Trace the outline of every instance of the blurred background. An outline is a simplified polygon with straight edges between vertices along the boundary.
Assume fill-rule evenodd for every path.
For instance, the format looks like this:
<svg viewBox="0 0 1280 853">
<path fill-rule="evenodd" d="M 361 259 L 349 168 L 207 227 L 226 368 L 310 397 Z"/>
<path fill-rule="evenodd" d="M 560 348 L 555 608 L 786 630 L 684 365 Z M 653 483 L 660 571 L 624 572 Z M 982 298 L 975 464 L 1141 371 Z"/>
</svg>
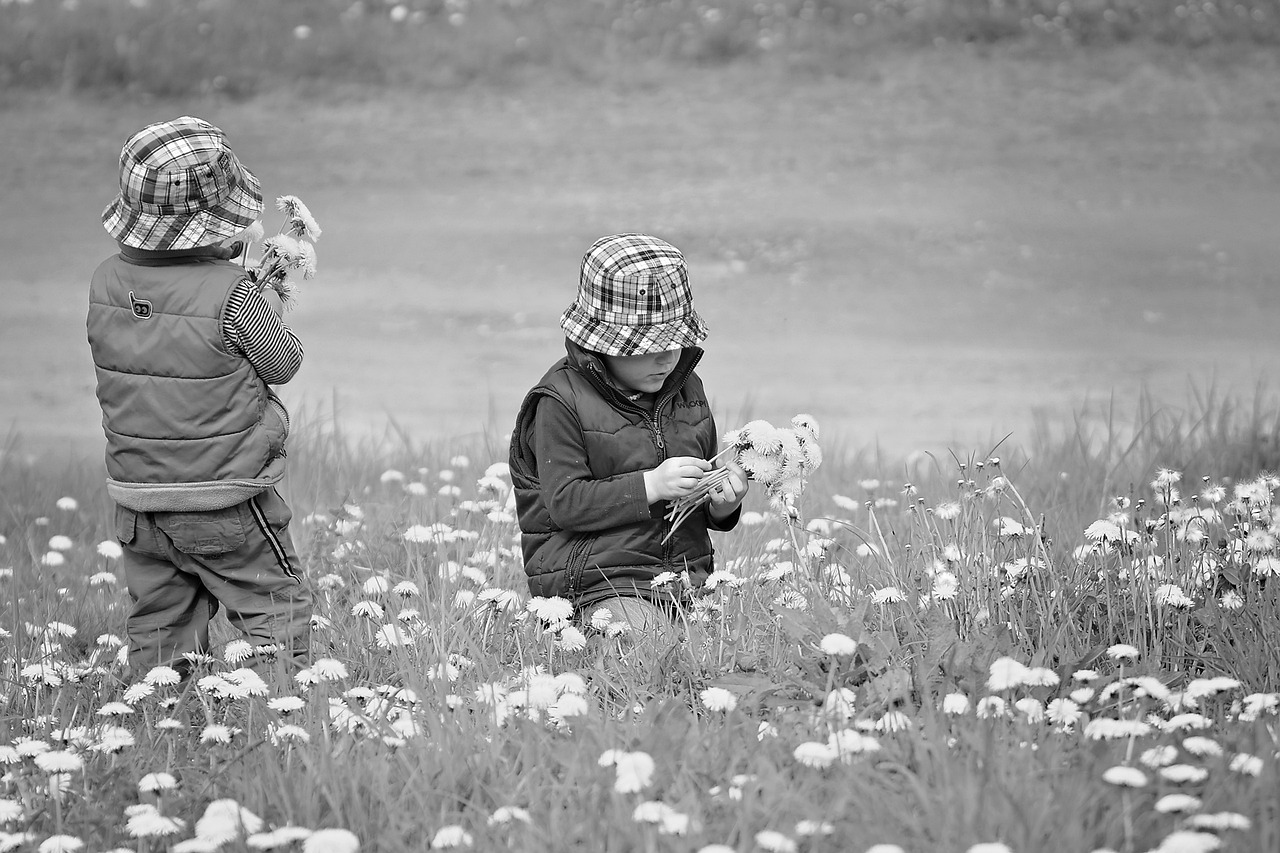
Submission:
<svg viewBox="0 0 1280 853">
<path fill-rule="evenodd" d="M 1267 406 L 1270 369 L 1280 355 L 1280 1 L 1063 0 L 660 0 L 0 0 L 0 437 L 12 451 L 94 456 L 103 443 L 83 322 L 90 274 L 114 249 L 98 218 L 114 193 L 121 144 L 139 126 L 189 113 L 218 124 L 269 195 L 297 194 L 320 222 L 319 276 L 305 283 L 288 320 L 306 344 L 306 363 L 283 394 L 308 426 L 379 440 L 445 441 L 506 433 L 523 394 L 564 351 L 557 317 L 573 298 L 581 255 L 596 237 L 623 230 L 656 233 L 687 253 L 697 305 L 712 329 L 701 370 L 722 427 L 812 412 L 830 444 L 900 455 L 918 450 L 987 453 L 1001 438 L 1018 445 L 1040 432 L 1130 416 L 1143 400 L 1177 408 L 1206 395 L 1235 394 Z"/>
</svg>

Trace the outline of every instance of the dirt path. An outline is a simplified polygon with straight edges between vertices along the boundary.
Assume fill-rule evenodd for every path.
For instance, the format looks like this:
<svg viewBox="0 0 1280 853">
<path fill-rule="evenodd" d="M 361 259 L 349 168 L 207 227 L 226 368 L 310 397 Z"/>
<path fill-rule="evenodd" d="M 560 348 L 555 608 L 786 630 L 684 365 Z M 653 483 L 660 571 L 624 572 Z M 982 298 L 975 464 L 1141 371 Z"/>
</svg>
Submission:
<svg viewBox="0 0 1280 853">
<path fill-rule="evenodd" d="M 0 112 L 0 258 L 1 430 L 11 425 L 30 449 L 95 450 L 101 438 L 82 318 L 88 274 L 111 248 L 95 217 L 112 193 L 114 159 L 127 133 L 148 121 L 192 111 L 220 124 L 271 194 L 296 193 L 309 203 L 326 231 L 319 245 L 321 271 L 290 318 L 307 344 L 307 362 L 286 398 L 322 418 L 333 412 L 348 431 L 378 433 L 391 418 L 421 440 L 507 429 L 522 393 L 562 351 L 556 317 L 572 297 L 578 259 L 594 237 L 617 230 L 652 230 L 687 250 L 698 304 L 713 329 L 702 371 L 725 426 L 749 415 L 775 420 L 809 410 L 842 444 L 891 450 L 982 447 L 1006 433 L 1025 440 L 1036 408 L 1067 413 L 1086 399 L 1131 400 L 1141 386 L 1181 404 L 1189 383 L 1247 390 L 1280 355 L 1274 329 L 1280 309 L 1280 71 L 1273 67 L 1171 70 L 1132 51 L 1061 60 L 980 58 L 950 51 L 876 60 L 849 78 L 786 82 L 746 71 L 719 72 L 622 93 L 587 88 L 427 94 L 309 104 L 270 102 L 108 108 L 61 104 L 12 105 Z"/>
</svg>

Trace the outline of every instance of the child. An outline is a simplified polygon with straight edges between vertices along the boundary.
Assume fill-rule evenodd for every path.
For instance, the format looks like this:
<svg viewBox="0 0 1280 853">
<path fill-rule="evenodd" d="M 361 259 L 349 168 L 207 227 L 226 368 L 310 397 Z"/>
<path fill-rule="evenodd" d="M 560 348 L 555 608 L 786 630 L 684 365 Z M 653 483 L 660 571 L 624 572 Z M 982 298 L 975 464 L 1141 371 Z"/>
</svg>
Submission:
<svg viewBox="0 0 1280 853">
<path fill-rule="evenodd" d="M 107 492 L 116 503 L 115 524 L 132 608 L 128 618 L 129 664 L 136 674 L 163 663 L 188 674 L 192 659 L 208 650 L 210 620 L 222 604 L 230 621 L 262 655 L 276 654 L 289 665 L 304 664 L 309 652 L 311 600 L 288 529 L 291 511 L 274 487 L 283 477 L 288 416 L 267 384 L 289 382 L 302 363 L 302 344 L 280 317 L 282 308 L 274 292 L 260 293 L 236 261 L 245 244 L 230 241 L 258 221 L 263 208 L 260 183 L 227 146 L 222 130 L 198 118 L 183 117 L 147 126 L 127 140 L 120 155 L 120 194 L 102 213 L 103 224 L 121 250 L 97 267 L 91 282 L 87 323 L 106 438 Z"/>
<path fill-rule="evenodd" d="M 734 528 L 748 487 L 746 474 L 735 464 L 726 485 L 664 541 L 672 526 L 664 518 L 671 500 L 689 494 L 712 466 L 707 460 L 717 452 L 718 434 L 701 381 L 693 369 L 704 353 L 697 345 L 706 335 L 706 326 L 694 308 L 683 254 L 665 241 L 641 234 L 622 234 L 598 239 L 582 260 L 577 300 L 561 316 L 567 352 L 524 398 L 512 437 L 510 459 L 528 584 L 533 595 L 568 597 L 588 617 L 602 607 L 661 651 L 673 639 L 668 594 L 651 588 L 652 579 L 663 572 L 684 573 L 695 588 L 712 572 L 713 550 L 708 531 Z"/>
</svg>

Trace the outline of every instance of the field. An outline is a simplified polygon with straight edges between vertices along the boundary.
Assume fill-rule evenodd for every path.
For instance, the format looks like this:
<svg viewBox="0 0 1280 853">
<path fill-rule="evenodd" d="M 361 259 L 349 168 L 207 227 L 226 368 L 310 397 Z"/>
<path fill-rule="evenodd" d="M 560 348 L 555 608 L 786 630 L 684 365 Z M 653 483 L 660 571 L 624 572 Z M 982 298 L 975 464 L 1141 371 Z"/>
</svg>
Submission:
<svg viewBox="0 0 1280 853">
<path fill-rule="evenodd" d="M 1280 632 L 1277 412 L 1267 370 L 1277 359 L 1275 270 L 1280 268 L 1280 85 L 1276 4 L 1054 3 L 861 3 L 435 2 L 346 4 L 81 0 L 80 4 L 0 3 L 1 397 L 7 437 L 0 449 L 0 851 L 411 850 L 1068 853 L 1280 850 Z M 258 680 L 225 622 L 195 680 L 131 679 L 121 657 L 127 601 L 100 471 L 101 435 L 83 324 L 88 274 L 112 248 L 98 223 L 122 140 L 142 123 L 190 112 L 216 122 L 271 195 L 299 194 L 321 220 L 320 271 L 288 318 L 308 347 L 303 373 L 283 391 L 298 416 L 285 492 L 316 601 L 314 664 L 300 679 Z M 627 628 L 563 621 L 563 602 L 528 598 L 510 501 L 505 440 L 520 396 L 562 350 L 556 318 L 572 297 L 579 257 L 597 235 L 631 228 L 656 232 L 687 251 L 699 308 L 712 327 L 703 373 L 722 428 L 813 413 L 826 455 L 788 524 L 755 486 L 742 527 L 715 537 L 721 574 L 683 610 L 693 637 L 658 660 L 633 661 Z"/>
</svg>

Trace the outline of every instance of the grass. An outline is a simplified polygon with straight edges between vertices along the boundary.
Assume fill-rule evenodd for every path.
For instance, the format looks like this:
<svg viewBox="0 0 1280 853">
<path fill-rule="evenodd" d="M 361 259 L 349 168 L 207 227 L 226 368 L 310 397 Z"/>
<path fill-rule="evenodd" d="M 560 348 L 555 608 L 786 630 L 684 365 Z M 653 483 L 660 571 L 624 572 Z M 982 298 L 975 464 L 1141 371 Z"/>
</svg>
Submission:
<svg viewBox="0 0 1280 853">
<path fill-rule="evenodd" d="M 473 83 L 511 84 L 534 75 L 569 81 L 642 80 L 646 69 L 761 62 L 804 74 L 846 74 L 871 50 L 948 42 L 984 46 L 1007 43 L 1066 48 L 1144 42 L 1187 48 L 1268 48 L 1280 43 L 1280 2 L 1269 0 L 1176 3 L 1171 0 L 1088 0 L 1071 4 L 1049 0 L 887 0 L 728 0 L 715 4 L 682 0 L 537 0 L 409 0 L 403 3 L 336 0 L 214 0 L 67 0 L 60 2 L 0 2 L 0 86 L 26 90 L 98 93 L 123 91 L 135 97 L 174 97 L 216 93 L 239 99 L 282 88 L 326 95 L 344 87 L 452 88 Z"/>
<path fill-rule="evenodd" d="M 1137 422 L 1096 428 L 1092 417 L 1045 428 L 1029 447 L 877 462 L 855 449 L 831 448 L 803 497 L 799 525 L 787 526 L 754 494 L 743 527 L 716 540 L 725 574 L 687 609 L 693 641 L 633 668 L 617 663 L 628 639 L 582 625 L 584 641 L 529 609 L 501 465 L 506 447 L 497 433 L 462 444 L 354 443 L 340 434 L 303 431 L 291 451 L 294 533 L 317 594 L 315 656 L 342 664 L 315 664 L 310 683 L 257 684 L 238 668 L 234 638 L 222 624 L 215 656 L 186 687 L 132 684 L 118 657 L 127 599 L 100 542 L 110 540 L 107 504 L 94 466 L 25 459 L 16 446 L 0 457 L 0 628 L 0 850 L 75 849 L 63 834 L 97 849 L 194 850 L 299 849 L 268 830 L 347 830 L 368 850 L 473 849 L 566 850 L 784 850 L 1041 851 L 1146 850 L 1277 849 L 1280 817 L 1274 797 L 1280 740 L 1280 603 L 1274 569 L 1272 409 L 1206 393 L 1181 412 L 1149 401 Z M 251 813 L 221 846 L 193 837 L 208 832 L 227 799 Z M 137 825 L 160 815 L 182 820 L 168 836 L 132 837 L 127 809 Z M 177 786 L 157 793 L 138 789 L 148 773 L 171 773 Z M 316 833 L 302 850 L 346 850 Z"/>
</svg>

